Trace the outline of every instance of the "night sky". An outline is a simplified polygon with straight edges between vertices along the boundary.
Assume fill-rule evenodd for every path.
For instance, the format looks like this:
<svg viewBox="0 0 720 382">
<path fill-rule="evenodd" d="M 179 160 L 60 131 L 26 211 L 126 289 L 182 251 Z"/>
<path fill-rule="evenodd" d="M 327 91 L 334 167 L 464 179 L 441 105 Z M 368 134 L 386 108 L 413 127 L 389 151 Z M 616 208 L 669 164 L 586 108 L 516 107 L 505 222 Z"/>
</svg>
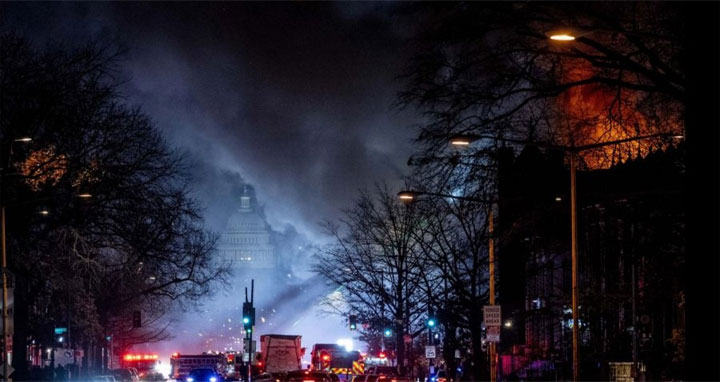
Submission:
<svg viewBox="0 0 720 382">
<path fill-rule="evenodd" d="M 216 231 L 223 227 L 233 185 L 242 178 L 256 187 L 259 202 L 264 206 L 269 222 L 278 230 L 290 223 L 314 242 L 323 240 L 319 222 L 339 217 L 341 209 L 349 207 L 360 188 L 372 188 L 375 182 L 387 182 L 399 190 L 403 176 L 409 172 L 406 162 L 412 152 L 413 124 L 420 122 L 413 110 L 400 111 L 392 106 L 400 82 L 396 79 L 412 54 L 409 41 L 418 25 L 407 13 L 408 4 L 380 3 L 85 3 L 3 3 L 2 27 L 24 35 L 40 47 L 52 40 L 72 45 L 94 40 L 127 49 L 121 63 L 124 93 L 128 104 L 138 105 L 151 116 L 171 144 L 190 155 L 197 197 L 207 208 L 208 227 Z"/>
<path fill-rule="evenodd" d="M 326 241 L 319 223 L 340 217 L 342 208 L 350 208 L 360 189 L 373 187 L 376 182 L 386 182 L 398 191 L 409 169 L 406 163 L 412 152 L 413 126 L 421 120 L 414 110 L 401 111 L 392 106 L 401 82 L 397 79 L 413 53 L 411 40 L 418 30 L 417 18 L 411 17 L 412 3 L 127 3 L 84 3 L 1 3 L 0 29 L 23 35 L 40 48 L 47 44 L 81 45 L 91 41 L 126 50 L 120 62 L 123 95 L 127 104 L 139 106 L 151 117 L 170 143 L 188 155 L 195 196 L 205 207 L 207 227 L 218 233 L 239 203 L 238 190 L 244 181 L 253 185 L 271 226 L 279 232 L 292 225 L 308 242 L 318 244 Z M 309 303 L 296 302 L 279 313 L 303 316 L 301 324 L 286 329 L 303 335 L 303 343 L 328 342 L 349 334 L 340 317 L 317 318 Z M 206 318 L 191 313 L 180 318 L 181 335 L 172 343 L 148 347 L 166 356 L 175 351 L 197 351 L 195 332 L 212 330 Z M 205 306 L 232 305 L 237 298 L 226 295 L 207 301 Z"/>
</svg>

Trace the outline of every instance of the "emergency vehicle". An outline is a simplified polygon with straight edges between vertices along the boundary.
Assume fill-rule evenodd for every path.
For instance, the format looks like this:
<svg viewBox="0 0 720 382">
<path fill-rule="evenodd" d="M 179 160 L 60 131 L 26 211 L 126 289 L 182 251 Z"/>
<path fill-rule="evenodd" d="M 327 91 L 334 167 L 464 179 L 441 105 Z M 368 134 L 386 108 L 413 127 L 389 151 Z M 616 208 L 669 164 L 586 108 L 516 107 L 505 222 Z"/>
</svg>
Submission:
<svg viewBox="0 0 720 382">
<path fill-rule="evenodd" d="M 159 362 L 159 358 L 157 354 L 136 354 L 130 353 L 122 356 L 120 360 L 120 368 L 125 369 L 134 368 L 137 370 L 139 378 L 143 379 L 148 376 L 157 372 L 156 368 Z"/>
<path fill-rule="evenodd" d="M 359 351 L 347 351 L 344 346 L 333 344 L 315 344 L 313 347 L 311 361 L 314 369 L 332 372 L 340 377 L 346 377 L 349 381 L 351 376 L 364 373 L 363 358 Z"/>
<path fill-rule="evenodd" d="M 221 353 L 209 353 L 189 355 L 185 354 L 173 353 L 170 360 L 171 367 L 170 378 L 176 380 L 185 382 L 186 377 L 192 369 L 209 368 L 214 370 L 224 378 L 227 376 L 227 365 L 228 361 L 226 355 Z"/>
</svg>

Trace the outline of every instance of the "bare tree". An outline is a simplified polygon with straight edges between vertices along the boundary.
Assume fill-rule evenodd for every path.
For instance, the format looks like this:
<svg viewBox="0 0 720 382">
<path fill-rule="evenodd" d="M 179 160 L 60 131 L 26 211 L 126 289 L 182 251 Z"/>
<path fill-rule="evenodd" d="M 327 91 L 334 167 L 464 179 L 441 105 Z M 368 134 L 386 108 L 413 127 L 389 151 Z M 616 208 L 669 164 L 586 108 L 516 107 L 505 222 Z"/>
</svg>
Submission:
<svg viewBox="0 0 720 382">
<path fill-rule="evenodd" d="M 2 84 L 0 118 L 2 140 L 12 142 L 18 137 L 30 136 L 34 141 L 25 145 L 14 145 L 8 173 L 13 172 L 19 176 L 3 176 L 3 203 L 8 209 L 10 266 L 16 277 L 16 353 L 13 358 L 17 369 L 23 370 L 25 342 L 30 338 L 52 346 L 52 325 L 68 323 L 74 344 L 99 348 L 111 333 L 123 339 L 123 346 L 167 338 L 168 312 L 177 305 L 199 300 L 221 286 L 229 268 L 213 257 L 214 237 L 205 231 L 198 204 L 188 196 L 191 185 L 182 155 L 169 147 L 148 116 L 121 103 L 117 63 L 119 53 L 93 44 L 78 48 L 66 47 L 36 51 L 22 38 L 10 34 L 1 36 L 0 79 Z M 143 328 L 132 328 L 132 311 L 143 311 Z M 34 211 L 41 203 L 49 214 L 40 216 Z M 3 154 L 7 155 L 9 147 L 3 146 Z"/>
<path fill-rule="evenodd" d="M 335 239 L 333 243 L 321 251 L 314 266 L 315 271 L 339 289 L 324 303 L 337 313 L 344 315 L 356 314 L 361 322 L 376 324 L 366 329 L 366 334 L 381 334 L 385 328 L 391 329 L 398 363 L 402 368 L 406 359 L 404 334 L 419 334 L 413 331 L 423 327 L 427 311 L 427 296 L 419 286 L 426 278 L 427 272 L 417 239 L 421 224 L 420 215 L 413 206 L 402 205 L 386 186 L 378 186 L 374 193 L 363 192 L 354 207 L 346 211 L 339 224 L 328 223 L 327 232 Z"/>
</svg>

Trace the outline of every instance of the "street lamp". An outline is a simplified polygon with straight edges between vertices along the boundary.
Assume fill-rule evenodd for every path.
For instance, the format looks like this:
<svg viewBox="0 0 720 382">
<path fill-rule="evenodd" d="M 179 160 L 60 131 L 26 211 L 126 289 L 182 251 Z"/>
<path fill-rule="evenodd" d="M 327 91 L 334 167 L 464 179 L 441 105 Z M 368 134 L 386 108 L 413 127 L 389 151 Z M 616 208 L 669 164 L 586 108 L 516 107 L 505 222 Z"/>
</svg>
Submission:
<svg viewBox="0 0 720 382">
<path fill-rule="evenodd" d="M 579 146 L 566 146 L 550 144 L 539 142 L 531 142 L 522 140 L 470 134 L 451 137 L 449 142 L 455 147 L 467 147 L 470 143 L 482 139 L 487 139 L 514 143 L 533 144 L 539 147 L 543 147 L 562 151 L 569 156 L 570 174 L 570 195 L 571 217 L 571 279 L 572 284 L 571 291 L 572 298 L 573 336 L 573 381 L 579 381 L 579 356 L 578 352 L 579 330 L 579 314 L 578 309 L 579 299 L 577 278 L 578 274 L 577 218 L 576 209 L 577 204 L 576 195 L 576 167 L 577 155 L 584 151 L 630 142 L 652 139 L 684 139 L 683 135 L 671 133 L 659 133 Z M 562 201 L 559 197 L 555 201 Z"/>
</svg>

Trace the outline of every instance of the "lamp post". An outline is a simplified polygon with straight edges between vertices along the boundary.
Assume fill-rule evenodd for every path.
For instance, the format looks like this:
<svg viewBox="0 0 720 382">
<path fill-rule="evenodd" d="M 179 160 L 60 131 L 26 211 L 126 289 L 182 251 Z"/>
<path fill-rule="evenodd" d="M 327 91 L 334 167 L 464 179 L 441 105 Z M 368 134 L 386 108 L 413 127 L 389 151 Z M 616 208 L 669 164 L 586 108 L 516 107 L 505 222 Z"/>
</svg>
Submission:
<svg viewBox="0 0 720 382">
<path fill-rule="evenodd" d="M 438 193 L 416 191 L 414 190 L 404 190 L 397 194 L 400 199 L 405 202 L 413 202 L 418 196 L 423 195 L 443 197 L 479 203 L 490 204 L 488 215 L 488 226 L 489 240 L 488 244 L 489 258 L 489 305 L 495 305 L 495 264 L 494 241 L 494 214 L 493 209 L 494 201 L 482 199 L 465 197 Z M 496 351 L 495 342 L 489 343 L 490 369 L 490 374 L 491 382 L 496 382 Z"/>
<path fill-rule="evenodd" d="M 561 150 L 569 156 L 570 174 L 570 192 L 571 198 L 570 202 L 571 216 L 571 291 L 573 324 L 572 328 L 573 334 L 572 339 L 573 375 L 573 381 L 579 381 L 579 315 L 578 306 L 579 302 L 578 285 L 578 268 L 577 219 L 576 208 L 577 204 L 576 195 L 576 179 L 577 155 L 584 151 L 630 142 L 652 139 L 683 139 L 685 136 L 668 133 L 658 133 L 647 135 L 578 146 L 566 146 L 535 142 L 531 142 L 524 140 L 478 135 L 458 135 L 450 138 L 450 143 L 457 147 L 467 147 L 476 140 L 484 139 L 525 144 L 533 144 L 539 147 Z"/>
</svg>

